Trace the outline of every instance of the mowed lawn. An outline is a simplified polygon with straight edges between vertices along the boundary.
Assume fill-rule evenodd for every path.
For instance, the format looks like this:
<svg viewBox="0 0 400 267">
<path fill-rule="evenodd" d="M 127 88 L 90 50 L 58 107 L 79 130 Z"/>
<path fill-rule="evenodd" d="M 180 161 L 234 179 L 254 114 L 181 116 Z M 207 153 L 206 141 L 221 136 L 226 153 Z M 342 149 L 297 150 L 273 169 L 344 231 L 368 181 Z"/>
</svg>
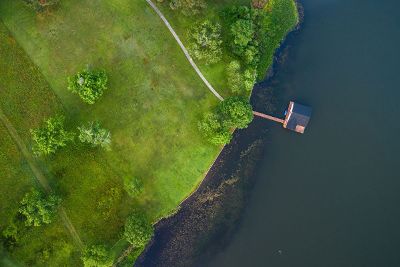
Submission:
<svg viewBox="0 0 400 267">
<path fill-rule="evenodd" d="M 125 218 L 135 209 L 143 209 L 153 222 L 173 211 L 182 200 L 193 191 L 214 159 L 219 149 L 204 141 L 197 129 L 197 122 L 202 115 L 218 102 L 197 77 L 174 40 L 160 20 L 144 1 L 118 0 L 108 1 L 78 0 L 62 1 L 58 9 L 48 14 L 38 15 L 19 1 L 7 0 L 0 2 L 0 18 L 12 35 L 2 28 L 1 44 L 20 49 L 13 56 L 8 49 L 1 49 L 0 106 L 29 148 L 30 144 L 29 129 L 37 127 L 48 115 L 65 114 L 67 128 L 74 131 L 78 125 L 97 119 L 112 132 L 112 151 L 103 151 L 82 145 L 78 142 L 52 156 L 40 160 L 41 166 L 55 192 L 63 198 L 62 204 L 85 245 L 105 244 L 110 247 L 120 239 Z M 105 69 L 109 77 L 109 88 L 99 102 L 92 106 L 83 104 L 79 98 L 67 91 L 67 77 L 88 66 Z M 143 194 L 132 200 L 123 190 L 123 180 L 125 176 L 141 178 L 144 184 Z M 19 190 L 12 190 L 8 187 L 0 187 L 0 194 L 11 194 L 14 208 L 30 186 L 15 182 L 16 186 L 24 186 Z M 35 253 L 28 253 L 29 249 L 39 251 L 39 247 L 30 247 L 24 249 L 17 247 L 13 255 L 25 264 L 31 263 Z M 50 236 L 58 236 L 46 228 L 55 227 L 66 235 L 62 225 L 57 221 L 48 226 L 31 229 L 34 235 L 48 230 Z M 1 158 L 13 170 L 21 170 L 20 162 Z M 41 235 L 42 245 L 51 246 L 52 238 Z M 0 177 L 2 183 L 14 179 L 15 175 Z M 19 61 L 15 55 L 22 57 L 26 64 L 14 64 Z M 0 132 L 2 141 L 6 133 L 4 129 Z M 34 179 L 27 173 L 24 179 Z M 29 172 L 29 168 L 25 163 L 24 168 Z"/>
</svg>

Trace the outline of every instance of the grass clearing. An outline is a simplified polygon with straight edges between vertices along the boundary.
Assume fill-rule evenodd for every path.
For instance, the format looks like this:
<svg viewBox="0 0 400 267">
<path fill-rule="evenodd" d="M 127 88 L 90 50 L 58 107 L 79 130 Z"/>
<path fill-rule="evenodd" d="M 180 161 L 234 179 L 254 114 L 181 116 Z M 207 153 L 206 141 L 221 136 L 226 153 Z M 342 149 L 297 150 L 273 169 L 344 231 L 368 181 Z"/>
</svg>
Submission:
<svg viewBox="0 0 400 267">
<path fill-rule="evenodd" d="M 37 14 L 20 1 L 5 0 L 0 2 L 0 106 L 29 148 L 30 144 L 29 129 L 38 127 L 46 117 L 61 113 L 65 115 L 67 129 L 76 131 L 76 127 L 89 121 L 99 120 L 103 126 L 112 132 L 112 151 L 105 151 L 84 145 L 77 141 L 53 156 L 41 159 L 41 166 L 53 189 L 63 200 L 62 204 L 85 245 L 103 244 L 109 247 L 115 259 L 127 245 L 120 237 L 126 217 L 135 209 L 142 210 L 153 223 L 174 211 L 179 203 L 195 189 L 220 149 L 207 143 L 197 129 L 197 121 L 218 102 L 195 73 L 166 27 L 145 1 L 119 0 L 106 1 L 92 0 L 77 0 L 61 1 L 56 10 L 43 14 Z M 61 222 L 58 220 L 52 224 L 29 231 L 21 232 L 21 243 L 12 250 L 10 257 L 19 261 L 22 265 L 57 266 L 60 262 L 69 266 L 80 266 L 79 251 L 73 247 L 71 239 Z M 0 165 L 6 170 L 0 180 L 0 203 L 7 206 L 0 221 L 0 230 L 4 229 L 16 211 L 16 205 L 28 188 L 34 185 L 30 170 L 5 130 L 0 123 Z M 67 90 L 67 78 L 88 65 L 106 70 L 109 80 L 108 89 L 95 105 L 86 105 L 78 97 Z M 218 64 L 206 66 L 199 61 L 199 66 L 216 89 L 224 96 L 231 94 L 226 86 L 225 65 L 232 60 L 228 47 L 224 47 L 223 60 Z M 187 29 L 201 17 L 186 17 L 170 10 L 167 4 L 160 4 L 161 8 L 185 44 Z M 200 19 L 220 20 L 219 15 L 222 9 L 233 4 L 247 4 L 248 0 L 222 1 L 210 1 L 207 13 Z M 139 196 L 133 199 L 126 194 L 123 187 L 123 178 L 128 176 L 141 178 L 145 188 Z M 291 0 L 271 0 L 272 3 Z M 44 254 L 49 255 L 48 259 L 42 259 Z M 18 188 L 11 190 L 12 185 Z"/>
</svg>

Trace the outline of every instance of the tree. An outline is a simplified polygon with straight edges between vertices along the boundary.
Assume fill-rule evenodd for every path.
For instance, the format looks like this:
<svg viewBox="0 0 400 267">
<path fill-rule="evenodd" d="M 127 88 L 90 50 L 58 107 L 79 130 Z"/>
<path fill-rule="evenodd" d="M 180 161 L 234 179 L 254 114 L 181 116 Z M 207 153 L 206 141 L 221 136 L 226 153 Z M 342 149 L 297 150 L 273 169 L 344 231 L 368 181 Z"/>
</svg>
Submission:
<svg viewBox="0 0 400 267">
<path fill-rule="evenodd" d="M 206 20 L 196 25 L 188 32 L 190 45 L 189 49 L 192 55 L 196 58 L 200 60 L 204 60 L 208 64 L 216 63 L 221 60 L 222 52 L 221 43 L 222 45 L 221 34 L 221 26 L 217 23 L 213 23 L 208 20 Z"/>
<path fill-rule="evenodd" d="M 107 88 L 107 84 L 108 78 L 104 70 L 90 70 L 87 68 L 73 76 L 68 78 L 68 90 L 72 91 L 73 93 L 77 93 L 84 102 L 90 104 L 94 104 L 103 94 L 103 93 Z"/>
<path fill-rule="evenodd" d="M 32 189 L 31 192 L 27 193 L 24 197 L 20 203 L 21 205 L 18 211 L 25 217 L 25 226 L 40 226 L 43 224 L 47 224 L 51 223 L 56 213 L 56 211 L 61 201 L 59 197 L 55 195 L 51 195 L 47 196 L 41 192 L 35 189 Z"/>
<path fill-rule="evenodd" d="M 232 24 L 230 28 L 230 32 L 232 37 L 234 51 L 238 54 L 242 54 L 245 49 L 253 39 L 255 31 L 254 30 L 253 23 L 251 19 L 238 19 Z"/>
<path fill-rule="evenodd" d="M 140 247 L 144 247 L 151 238 L 153 234 L 153 228 L 151 224 L 147 220 L 142 213 L 136 212 L 128 217 L 125 224 L 124 235 L 125 238 L 129 243 L 138 248 Z"/>
<path fill-rule="evenodd" d="M 94 147 L 99 146 L 107 150 L 110 150 L 111 142 L 111 135 L 109 131 L 105 129 L 100 127 L 100 123 L 98 122 L 90 122 L 87 126 L 83 125 L 79 127 L 78 128 L 79 132 L 79 136 L 78 137 L 81 142 L 90 144 Z"/>
<path fill-rule="evenodd" d="M 228 128 L 237 128 L 242 129 L 247 127 L 249 123 L 253 120 L 253 114 L 251 106 L 246 99 L 242 97 L 235 96 L 226 99 L 220 103 L 218 107 L 218 111 L 223 119 L 223 125 Z"/>
<path fill-rule="evenodd" d="M 113 260 L 109 255 L 104 245 L 96 245 L 85 248 L 85 249 L 81 258 L 83 262 L 85 267 L 108 267 L 112 266 L 113 262 Z"/>
<path fill-rule="evenodd" d="M 206 8 L 206 2 L 203 0 L 170 0 L 170 8 L 174 10 L 179 9 L 180 9 L 183 14 L 187 16 L 190 16 L 198 14 L 202 11 L 201 10 Z"/>
<path fill-rule="evenodd" d="M 64 117 L 60 115 L 59 116 L 51 117 L 45 121 L 45 125 L 37 129 L 32 129 L 30 130 L 34 144 L 33 145 L 33 152 L 37 155 L 48 155 L 56 152 L 60 148 L 66 146 L 68 142 L 72 141 L 74 137 L 74 134 L 65 130 L 64 127 Z"/>
<path fill-rule="evenodd" d="M 202 121 L 200 121 L 198 127 L 200 131 L 207 139 L 210 143 L 217 145 L 222 145 L 226 144 L 230 142 L 232 136 L 229 128 L 225 127 L 220 116 L 218 114 L 214 113 L 209 113 L 204 116 L 204 117 Z"/>
</svg>

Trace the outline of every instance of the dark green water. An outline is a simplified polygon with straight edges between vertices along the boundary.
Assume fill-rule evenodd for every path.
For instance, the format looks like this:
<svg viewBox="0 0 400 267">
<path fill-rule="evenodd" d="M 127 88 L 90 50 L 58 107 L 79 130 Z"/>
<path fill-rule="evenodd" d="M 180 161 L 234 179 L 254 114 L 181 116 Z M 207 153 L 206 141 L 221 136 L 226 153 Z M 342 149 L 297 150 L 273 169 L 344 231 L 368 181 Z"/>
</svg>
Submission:
<svg viewBox="0 0 400 267">
<path fill-rule="evenodd" d="M 314 112 L 311 123 L 305 135 L 293 134 L 277 126 L 271 128 L 266 156 L 259 165 L 256 184 L 242 222 L 230 245 L 209 262 L 206 266 L 308 266 L 400 266 L 400 50 L 400 0 L 302 0 L 305 11 L 305 20 L 301 30 L 289 42 L 290 47 L 289 57 L 275 77 L 274 89 L 283 93 L 282 99 L 293 100 L 313 106 Z"/>
</svg>

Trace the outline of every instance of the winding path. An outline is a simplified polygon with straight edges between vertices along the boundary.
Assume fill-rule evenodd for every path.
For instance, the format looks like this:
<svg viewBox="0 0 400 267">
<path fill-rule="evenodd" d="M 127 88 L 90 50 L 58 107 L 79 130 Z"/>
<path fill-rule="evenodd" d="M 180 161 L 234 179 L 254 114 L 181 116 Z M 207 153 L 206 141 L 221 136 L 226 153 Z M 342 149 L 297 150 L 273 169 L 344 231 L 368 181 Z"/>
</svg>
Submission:
<svg viewBox="0 0 400 267">
<path fill-rule="evenodd" d="M 47 179 L 37 165 L 35 160 L 27 148 L 19 135 L 14 127 L 0 108 L 0 120 L 6 128 L 11 137 L 17 145 L 30 167 L 36 179 L 41 186 L 47 193 L 51 193 L 52 191 Z M 75 242 L 80 249 L 83 249 L 84 245 L 72 223 L 68 217 L 64 208 L 61 206 L 59 209 L 59 213 L 62 220 L 65 226 L 68 230 L 73 238 Z"/>
<path fill-rule="evenodd" d="M 208 88 L 218 99 L 222 101 L 224 100 L 222 96 L 216 91 L 204 76 L 190 55 L 188 51 L 168 21 L 162 13 L 154 3 L 150 0 L 146 0 L 147 2 L 162 20 L 172 34 L 175 39 L 184 53 L 187 59 L 200 78 L 201 78 L 204 83 Z"/>
</svg>

